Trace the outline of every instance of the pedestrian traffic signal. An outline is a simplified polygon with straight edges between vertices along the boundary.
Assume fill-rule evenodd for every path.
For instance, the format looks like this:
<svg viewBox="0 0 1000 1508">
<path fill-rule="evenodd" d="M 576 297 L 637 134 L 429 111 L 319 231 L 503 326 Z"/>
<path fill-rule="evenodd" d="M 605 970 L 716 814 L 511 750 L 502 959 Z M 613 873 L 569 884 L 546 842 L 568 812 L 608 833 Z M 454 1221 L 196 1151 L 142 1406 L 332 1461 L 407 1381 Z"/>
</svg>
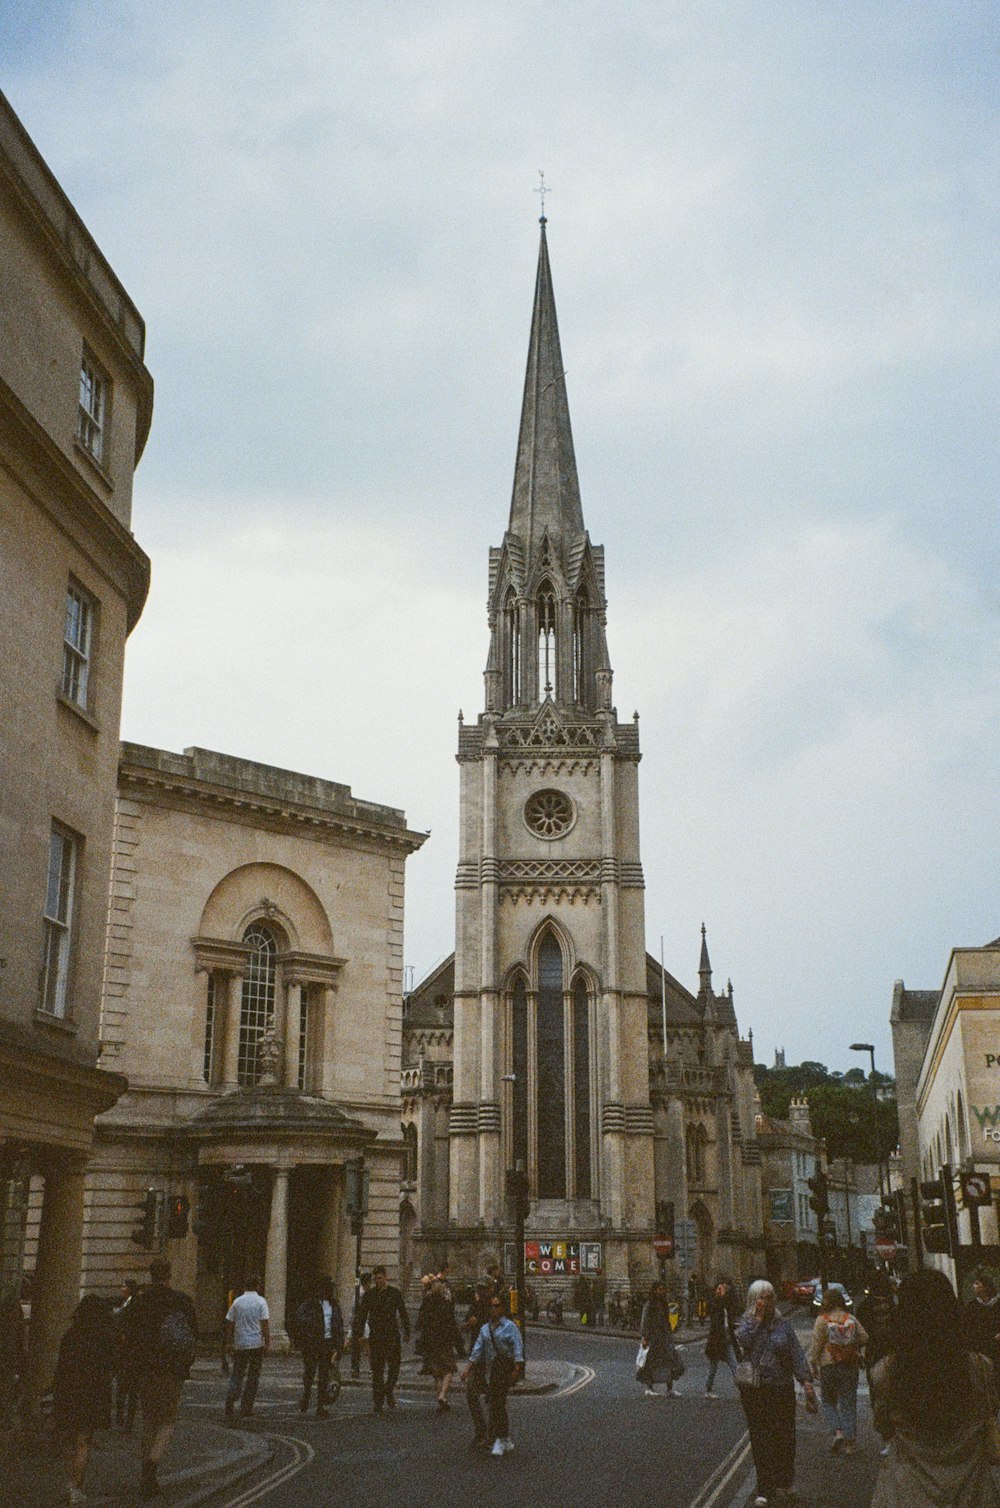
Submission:
<svg viewBox="0 0 1000 1508">
<path fill-rule="evenodd" d="M 154 1250 L 159 1244 L 158 1216 L 163 1194 L 151 1187 L 146 1193 L 140 1223 L 132 1230 L 130 1241 L 145 1250 Z"/>
<path fill-rule="evenodd" d="M 673 1239 L 675 1232 L 675 1214 L 673 1201 L 662 1200 L 656 1202 L 655 1212 L 656 1234 L 664 1235 Z"/>
<path fill-rule="evenodd" d="M 942 1168 L 941 1177 L 920 1182 L 922 1242 L 925 1250 L 932 1253 L 948 1253 L 957 1248 L 957 1219 L 954 1207 L 954 1199 L 949 1168 Z"/>
<path fill-rule="evenodd" d="M 809 1201 L 809 1206 L 819 1218 L 820 1225 L 822 1228 L 823 1219 L 829 1212 L 829 1192 L 827 1175 L 818 1168 L 815 1175 L 807 1180 L 808 1186 L 812 1192 Z"/>
<path fill-rule="evenodd" d="M 903 1239 L 899 1224 L 899 1211 L 895 1194 L 882 1196 L 880 1207 L 875 1210 L 873 1220 L 876 1235 L 888 1239 L 899 1241 Z"/>
<path fill-rule="evenodd" d="M 188 1235 L 190 1202 L 186 1195 L 173 1195 L 170 1204 L 168 1223 L 168 1235 L 170 1239 L 178 1239 Z"/>
</svg>

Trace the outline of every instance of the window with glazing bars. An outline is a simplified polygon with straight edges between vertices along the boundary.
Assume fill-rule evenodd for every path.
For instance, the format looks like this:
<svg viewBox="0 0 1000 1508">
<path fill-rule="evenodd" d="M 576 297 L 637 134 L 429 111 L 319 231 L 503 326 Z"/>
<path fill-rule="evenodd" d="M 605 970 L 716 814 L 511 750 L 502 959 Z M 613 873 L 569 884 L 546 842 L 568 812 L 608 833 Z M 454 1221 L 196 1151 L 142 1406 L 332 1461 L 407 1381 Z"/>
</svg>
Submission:
<svg viewBox="0 0 1000 1508">
<path fill-rule="evenodd" d="M 564 1198 L 566 1193 L 565 1043 L 564 1039 L 563 964 L 561 949 L 553 936 L 549 933 L 541 942 L 538 954 L 537 1051 L 538 1197 L 543 1198 Z"/>
<path fill-rule="evenodd" d="M 305 1090 L 309 1065 L 309 1012 L 310 1004 L 308 987 L 303 985 L 301 989 L 301 1013 L 298 1046 L 297 1063 L 297 1085 L 300 1090 Z"/>
<path fill-rule="evenodd" d="M 53 822 L 51 829 L 44 912 L 44 946 L 40 996 L 40 1009 L 56 1017 L 65 1017 L 70 955 L 71 931 L 78 848 L 77 840 L 65 829 Z"/>
<path fill-rule="evenodd" d="M 251 946 L 251 952 L 242 990 L 237 1076 L 240 1086 L 251 1087 L 257 1083 L 260 1075 L 258 1048 L 261 1036 L 274 1012 L 275 990 L 275 966 L 277 947 L 273 934 L 261 923 L 253 923 L 244 933 L 243 941 Z"/>
<path fill-rule="evenodd" d="M 216 993 L 214 973 L 209 973 L 207 983 L 207 999 L 203 1056 L 203 1078 L 206 1083 L 212 1083 Z"/>
<path fill-rule="evenodd" d="M 94 599 L 72 581 L 68 587 L 65 620 L 61 690 L 68 699 L 83 707 L 87 707 L 94 617 Z"/>
<path fill-rule="evenodd" d="M 78 436 L 81 444 L 97 461 L 101 461 L 104 455 L 108 384 L 106 377 L 88 353 L 84 353 L 81 363 L 80 378 Z"/>
</svg>

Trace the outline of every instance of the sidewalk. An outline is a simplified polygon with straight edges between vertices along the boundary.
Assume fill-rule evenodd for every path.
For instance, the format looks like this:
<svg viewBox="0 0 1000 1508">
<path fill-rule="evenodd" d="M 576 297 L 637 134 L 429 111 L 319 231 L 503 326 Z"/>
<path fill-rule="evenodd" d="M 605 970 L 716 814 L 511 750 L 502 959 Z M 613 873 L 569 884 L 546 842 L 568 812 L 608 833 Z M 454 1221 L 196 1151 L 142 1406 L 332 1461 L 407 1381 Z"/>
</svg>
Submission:
<svg viewBox="0 0 1000 1508">
<path fill-rule="evenodd" d="M 239 1480 L 264 1465 L 274 1452 L 271 1444 L 260 1436 L 210 1423 L 180 1417 L 158 1476 L 163 1490 L 155 1501 L 164 1508 L 192 1508 L 219 1490 Z M 68 1480 L 65 1465 L 55 1444 L 45 1440 L 27 1451 L 11 1454 L 0 1465 L 0 1508 L 50 1508 L 66 1502 Z M 138 1428 L 129 1437 L 116 1430 L 97 1432 L 84 1482 L 90 1504 L 129 1508 L 138 1501 L 139 1459 Z"/>
</svg>

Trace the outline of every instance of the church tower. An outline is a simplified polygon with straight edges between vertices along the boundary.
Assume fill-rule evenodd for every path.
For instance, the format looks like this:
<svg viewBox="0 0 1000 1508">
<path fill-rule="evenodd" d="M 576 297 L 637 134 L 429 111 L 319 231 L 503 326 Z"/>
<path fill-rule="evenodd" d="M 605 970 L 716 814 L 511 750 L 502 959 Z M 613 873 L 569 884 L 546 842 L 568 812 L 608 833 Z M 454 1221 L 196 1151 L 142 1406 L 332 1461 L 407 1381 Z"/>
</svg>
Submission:
<svg viewBox="0 0 1000 1508">
<path fill-rule="evenodd" d="M 504 1170 L 523 1164 L 531 1192 L 528 1239 L 601 1242 L 602 1268 L 612 1282 L 637 1281 L 650 1275 L 654 1210 L 653 1117 L 650 1100 L 643 883 L 639 849 L 637 720 L 621 723 L 612 704 L 612 674 L 607 647 L 603 548 L 592 544 L 583 520 L 543 215 L 531 330 L 509 524 L 501 545 L 489 551 L 489 640 L 484 709 L 474 724 L 459 724 L 460 848 L 456 879 L 453 1084 L 449 1124 L 448 1222 L 452 1244 L 494 1246 L 509 1228 Z"/>
</svg>

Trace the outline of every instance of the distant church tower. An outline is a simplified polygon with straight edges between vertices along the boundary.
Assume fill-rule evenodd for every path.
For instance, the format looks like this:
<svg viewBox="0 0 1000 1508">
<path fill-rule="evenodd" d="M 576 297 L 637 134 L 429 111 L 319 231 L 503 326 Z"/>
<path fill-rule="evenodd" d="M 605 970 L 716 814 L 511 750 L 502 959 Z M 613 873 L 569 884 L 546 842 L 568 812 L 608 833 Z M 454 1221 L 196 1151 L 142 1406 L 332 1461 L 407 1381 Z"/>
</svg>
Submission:
<svg viewBox="0 0 1000 1508">
<path fill-rule="evenodd" d="M 474 725 L 460 724 L 458 756 L 461 772 L 460 847 L 456 879 L 453 1083 L 449 1121 L 448 1221 L 452 1246 L 498 1241 L 507 1227 L 504 1170 L 522 1161 L 531 1184 L 528 1236 L 602 1242 L 604 1270 L 613 1282 L 649 1274 L 654 1213 L 654 1148 L 649 1069 L 643 879 L 639 850 L 637 720 L 620 723 L 612 703 L 612 673 L 607 649 L 603 548 L 591 543 L 583 521 L 543 216 L 528 360 L 509 525 L 501 546 L 489 551 L 489 642 L 484 709 Z"/>
</svg>

